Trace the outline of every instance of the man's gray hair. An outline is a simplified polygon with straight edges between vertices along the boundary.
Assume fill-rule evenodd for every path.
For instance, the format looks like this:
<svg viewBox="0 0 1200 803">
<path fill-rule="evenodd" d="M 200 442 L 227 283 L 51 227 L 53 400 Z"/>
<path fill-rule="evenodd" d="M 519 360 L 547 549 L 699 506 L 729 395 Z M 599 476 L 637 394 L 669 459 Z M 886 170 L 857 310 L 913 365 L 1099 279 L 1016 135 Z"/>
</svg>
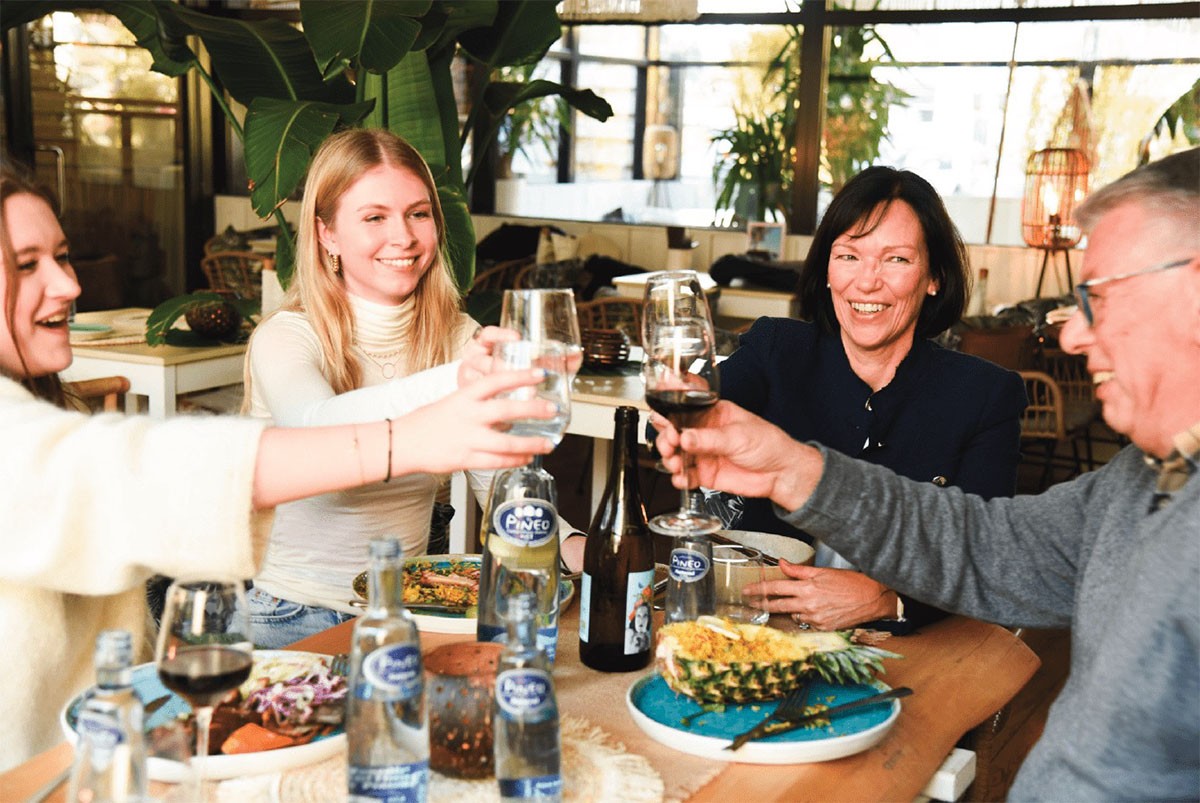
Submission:
<svg viewBox="0 0 1200 803">
<path fill-rule="evenodd" d="M 1138 168 L 1092 194 L 1077 210 L 1077 218 L 1084 228 L 1089 228 L 1102 216 L 1116 207 L 1128 202 L 1136 202 L 1161 213 L 1195 221 L 1200 219 L 1200 148 L 1193 148 L 1166 157 Z"/>
</svg>

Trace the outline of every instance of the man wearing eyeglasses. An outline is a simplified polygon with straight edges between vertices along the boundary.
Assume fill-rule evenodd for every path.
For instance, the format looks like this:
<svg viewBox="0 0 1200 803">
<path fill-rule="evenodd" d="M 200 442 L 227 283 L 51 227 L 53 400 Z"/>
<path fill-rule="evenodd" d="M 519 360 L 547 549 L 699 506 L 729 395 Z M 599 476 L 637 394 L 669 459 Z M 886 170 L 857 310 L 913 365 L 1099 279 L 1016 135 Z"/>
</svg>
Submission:
<svg viewBox="0 0 1200 803">
<path fill-rule="evenodd" d="M 697 464 L 691 479 L 706 487 L 773 500 L 782 519 L 819 537 L 880 581 L 939 607 L 989 621 L 1073 630 L 1070 676 L 1010 791 L 1013 799 L 1076 800 L 1145 799 L 1200 799 L 1200 482 L 1196 470 L 1200 454 L 1200 149 L 1191 149 L 1138 169 L 1091 196 L 1078 212 L 1089 237 L 1078 294 L 1079 308 L 1059 338 L 1064 350 L 1085 355 L 1106 422 L 1133 442 L 1104 467 L 1034 496 L 987 500 L 916 482 L 812 444 L 800 444 L 765 421 L 722 401 L 682 437 L 682 445 Z M 680 435 L 661 417 L 652 419 L 667 467 L 681 473 Z"/>
</svg>

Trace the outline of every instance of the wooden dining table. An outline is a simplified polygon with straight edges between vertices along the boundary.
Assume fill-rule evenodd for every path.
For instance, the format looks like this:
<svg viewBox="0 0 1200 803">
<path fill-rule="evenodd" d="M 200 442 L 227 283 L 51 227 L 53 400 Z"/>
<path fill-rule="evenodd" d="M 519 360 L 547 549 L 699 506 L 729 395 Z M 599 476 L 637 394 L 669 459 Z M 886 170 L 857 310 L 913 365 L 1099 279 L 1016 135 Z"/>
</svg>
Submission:
<svg viewBox="0 0 1200 803">
<path fill-rule="evenodd" d="M 558 657 L 554 675 L 562 715 L 580 717 L 601 728 L 630 753 L 641 755 L 663 776 L 667 798 L 700 802 L 737 800 L 768 801 L 911 801 L 921 792 L 963 734 L 1001 709 L 1024 686 L 1040 664 L 1036 655 L 1006 628 L 954 615 L 908 636 L 891 638 L 883 646 L 903 657 L 885 661 L 885 681 L 892 686 L 910 686 L 915 694 L 905 699 L 895 726 L 881 742 L 862 753 L 831 761 L 784 766 L 717 762 L 684 754 L 657 742 L 641 732 L 626 708 L 626 691 L 643 673 L 609 674 L 584 668 L 578 657 L 578 604 L 565 610 L 560 625 Z M 25 801 L 71 763 L 71 746 L 65 742 L 0 775 L 0 801 Z M 347 622 L 298 642 L 288 649 L 334 654 L 348 651 L 353 622 Z M 473 636 L 422 632 L 421 640 L 424 653 L 454 641 L 471 640 Z M 65 783 L 46 800 L 61 801 L 65 798 Z"/>
</svg>

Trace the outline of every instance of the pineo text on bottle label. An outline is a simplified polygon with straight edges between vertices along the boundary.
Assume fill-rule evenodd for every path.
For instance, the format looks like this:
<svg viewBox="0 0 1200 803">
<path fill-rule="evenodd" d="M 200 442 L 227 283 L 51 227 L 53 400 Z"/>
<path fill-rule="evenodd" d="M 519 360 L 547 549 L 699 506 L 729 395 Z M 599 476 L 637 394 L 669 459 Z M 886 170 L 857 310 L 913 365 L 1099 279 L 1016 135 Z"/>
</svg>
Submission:
<svg viewBox="0 0 1200 803">
<path fill-rule="evenodd" d="M 562 789 L 561 775 L 547 775 L 537 777 L 509 779 L 499 779 L 499 787 L 500 795 L 506 799 L 518 798 L 557 799 L 561 797 Z"/>
<path fill-rule="evenodd" d="M 421 658 L 419 646 L 408 644 L 394 644 L 381 647 L 369 653 L 363 661 L 362 674 L 367 682 L 358 686 L 359 698 L 397 701 L 409 699 L 421 693 L 423 681 Z"/>
<path fill-rule="evenodd" d="M 495 694 L 496 700 L 503 714 L 526 721 L 538 721 L 553 714 L 552 697 L 552 682 L 548 674 L 543 670 L 531 668 L 521 668 L 502 671 L 497 677 L 495 683 Z"/>
<path fill-rule="evenodd" d="M 126 736 L 118 721 L 114 717 L 103 712 L 84 710 L 79 715 L 77 722 L 76 729 L 80 737 L 89 739 L 97 754 L 101 752 L 107 753 L 126 741 Z"/>
<path fill-rule="evenodd" d="M 429 776 L 428 760 L 410 763 L 378 766 L 349 766 L 348 771 L 348 790 L 351 803 L 362 801 L 387 801 L 391 803 L 420 803 L 426 800 Z"/>
<path fill-rule="evenodd" d="M 524 498 L 507 501 L 498 506 L 493 515 L 493 529 L 502 539 L 514 545 L 524 547 L 536 547 L 548 543 L 557 534 L 557 515 L 554 506 L 545 500 Z"/>
<path fill-rule="evenodd" d="M 677 581 L 689 583 L 698 581 L 706 576 L 710 568 L 710 562 L 707 556 L 698 551 L 685 548 L 677 548 L 672 550 L 670 557 L 669 572 L 670 577 Z"/>
</svg>

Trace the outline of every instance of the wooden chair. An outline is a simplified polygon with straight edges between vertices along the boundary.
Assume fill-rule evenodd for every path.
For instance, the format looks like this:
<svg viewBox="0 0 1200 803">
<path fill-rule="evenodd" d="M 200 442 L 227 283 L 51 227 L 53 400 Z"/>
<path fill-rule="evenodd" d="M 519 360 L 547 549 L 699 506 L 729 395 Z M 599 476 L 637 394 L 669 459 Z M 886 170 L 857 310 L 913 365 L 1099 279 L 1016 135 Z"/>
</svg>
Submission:
<svg viewBox="0 0 1200 803">
<path fill-rule="evenodd" d="M 1025 382 L 1028 404 L 1021 418 L 1021 438 L 1023 451 L 1028 447 L 1041 448 L 1042 471 L 1040 486 L 1043 490 L 1051 484 L 1058 445 L 1066 440 L 1071 446 L 1071 460 L 1067 465 L 1071 472 L 1067 478 L 1078 475 L 1084 470 L 1078 447 L 1079 437 L 1087 438 L 1087 432 L 1095 413 L 1081 405 L 1071 406 L 1069 418 L 1063 388 L 1054 377 L 1044 371 L 1020 371 Z M 1092 467 L 1089 447 L 1088 468 Z"/>
<path fill-rule="evenodd" d="M 641 342 L 642 305 L 640 300 L 617 296 L 605 296 L 577 304 L 577 314 L 581 330 L 590 329 L 619 329 L 636 344 Z"/>
<path fill-rule="evenodd" d="M 107 412 L 118 412 L 122 410 L 122 398 L 130 391 L 131 385 L 130 380 L 123 376 L 110 376 L 74 382 L 64 382 L 64 390 L 68 396 L 77 400 L 89 409 L 97 408 Z"/>
<path fill-rule="evenodd" d="M 273 266 L 273 259 L 266 255 L 252 252 L 226 251 L 212 253 L 201 259 L 201 266 L 208 280 L 210 289 L 219 292 L 227 292 L 248 300 L 260 300 L 262 293 L 262 269 Z"/>
</svg>

